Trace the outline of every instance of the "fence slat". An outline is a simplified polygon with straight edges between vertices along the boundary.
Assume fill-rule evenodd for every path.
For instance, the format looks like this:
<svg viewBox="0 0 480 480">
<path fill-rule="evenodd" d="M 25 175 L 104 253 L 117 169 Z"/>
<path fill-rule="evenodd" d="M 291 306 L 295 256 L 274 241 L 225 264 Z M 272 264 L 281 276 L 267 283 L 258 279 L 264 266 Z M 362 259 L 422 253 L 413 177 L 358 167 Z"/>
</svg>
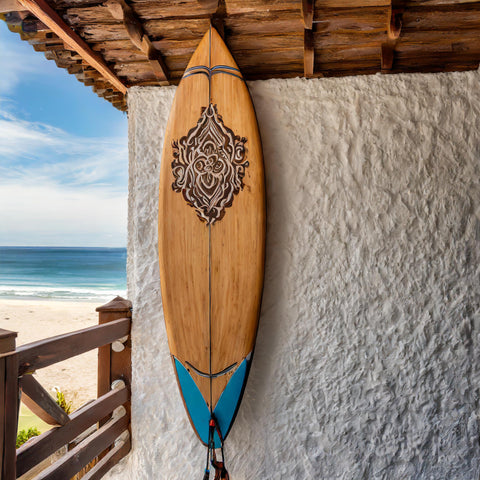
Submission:
<svg viewBox="0 0 480 480">
<path fill-rule="evenodd" d="M 10 392 L 6 382 L 7 380 L 7 357 L 3 355 L 15 350 L 15 346 L 17 334 L 16 332 L 0 329 L 0 410 L 0 477 L 4 479 L 5 470 L 4 469 L 4 461 L 6 453 L 5 448 L 6 442 L 11 441 L 11 435 L 6 426 L 6 420 L 10 412 L 7 411 L 7 405 L 8 403 L 6 397 Z M 5 438 L 6 434 L 9 434 L 9 438 Z"/>
<path fill-rule="evenodd" d="M 89 437 L 82 442 L 52 465 L 40 473 L 35 480 L 64 480 L 72 477 L 115 441 L 120 434 L 127 429 L 129 421 L 128 417 L 125 415 L 119 419 L 110 421 Z"/>
<path fill-rule="evenodd" d="M 124 457 L 127 455 L 131 447 L 131 442 L 129 438 L 127 441 L 122 443 L 108 452 L 93 468 L 82 477 L 82 480 L 99 480 L 114 466 Z"/>
<path fill-rule="evenodd" d="M 17 451 L 17 476 L 22 475 L 34 467 L 43 460 L 63 446 L 75 438 L 92 425 L 99 421 L 119 406 L 127 402 L 129 398 L 129 391 L 125 388 L 117 390 L 113 390 L 94 401 L 81 408 L 70 415 L 70 422 L 61 427 L 50 430 L 40 436 L 33 439 L 27 444 L 20 447 Z"/>
<path fill-rule="evenodd" d="M 18 358 L 15 353 L 5 357 L 5 383 L 4 428 L 3 466 L 3 473 L 2 480 L 16 480 L 16 441 L 18 422 L 19 399 L 18 376 Z"/>
<path fill-rule="evenodd" d="M 69 417 L 65 412 L 55 401 L 39 382 L 30 374 L 25 374 L 19 381 L 22 392 L 22 401 L 32 412 L 49 425 L 64 425 L 69 422 Z"/>
<path fill-rule="evenodd" d="M 110 343 L 130 333 L 131 318 L 123 318 L 106 324 L 93 326 L 88 328 L 28 344 L 21 346 L 17 350 L 20 365 L 19 374 L 31 373 L 38 369 L 43 368 Z"/>
<path fill-rule="evenodd" d="M 6 412 L 5 405 L 5 358 L 0 358 L 0 479 L 3 474 L 3 461 L 4 451 L 5 419 Z"/>
</svg>

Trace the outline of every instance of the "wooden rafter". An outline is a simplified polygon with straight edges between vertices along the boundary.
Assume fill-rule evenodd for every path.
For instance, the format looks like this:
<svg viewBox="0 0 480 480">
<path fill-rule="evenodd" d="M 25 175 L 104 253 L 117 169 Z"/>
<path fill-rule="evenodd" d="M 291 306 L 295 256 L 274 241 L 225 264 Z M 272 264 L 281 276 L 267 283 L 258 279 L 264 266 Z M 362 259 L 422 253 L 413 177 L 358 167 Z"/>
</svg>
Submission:
<svg viewBox="0 0 480 480">
<path fill-rule="evenodd" d="M 168 85 L 168 71 L 161 54 L 153 45 L 143 28 L 142 23 L 133 10 L 124 0 L 107 0 L 105 5 L 115 19 L 123 21 L 124 26 L 132 43 L 147 56 L 155 75 L 159 80 L 160 85 Z"/>
<path fill-rule="evenodd" d="M 399 40 L 402 28 L 402 17 L 405 7 L 405 0 L 391 0 L 387 21 L 387 37 L 386 42 L 383 43 L 381 47 L 381 66 L 382 72 L 389 71 L 393 68 L 394 56 L 395 47 Z"/>
<path fill-rule="evenodd" d="M 224 22 L 227 15 L 225 0 L 215 0 L 216 5 L 211 4 L 211 8 L 216 10 L 212 10 L 211 19 L 211 24 L 225 41 L 225 26 Z"/>
<path fill-rule="evenodd" d="M 126 86 L 122 83 L 109 67 L 106 63 L 102 56 L 92 50 L 88 44 L 75 32 L 69 27 L 55 10 L 51 8 L 45 0 L 18 0 L 21 4 L 47 26 L 66 43 L 74 50 L 89 64 L 100 73 L 119 91 L 124 94 L 127 90 Z"/>
<path fill-rule="evenodd" d="M 308 78 L 313 76 L 314 70 L 314 37 L 313 33 L 314 23 L 314 0 L 302 0 L 302 15 L 305 28 L 304 31 L 304 76 Z"/>
<path fill-rule="evenodd" d="M 314 38 L 312 29 L 305 29 L 304 32 L 304 76 L 308 78 L 313 76 L 314 70 Z"/>
<path fill-rule="evenodd" d="M 313 25 L 314 7 L 314 0 L 302 0 L 302 15 L 304 24 L 306 29 L 312 29 Z"/>
</svg>

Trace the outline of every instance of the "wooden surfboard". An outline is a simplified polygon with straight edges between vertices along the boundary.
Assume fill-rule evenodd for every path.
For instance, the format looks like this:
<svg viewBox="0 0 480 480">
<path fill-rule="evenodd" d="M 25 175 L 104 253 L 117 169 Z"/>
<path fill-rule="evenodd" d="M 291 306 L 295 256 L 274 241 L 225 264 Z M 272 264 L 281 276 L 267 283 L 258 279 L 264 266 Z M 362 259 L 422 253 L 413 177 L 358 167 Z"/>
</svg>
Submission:
<svg viewBox="0 0 480 480">
<path fill-rule="evenodd" d="M 168 122 L 161 163 L 159 194 L 159 259 L 163 307 L 170 351 L 181 394 L 191 423 L 197 435 L 204 444 L 209 444 L 209 421 L 215 418 L 218 429 L 214 436 L 215 447 L 219 448 L 231 428 L 242 397 L 248 374 L 256 337 L 263 285 L 265 248 L 265 193 L 264 170 L 260 138 L 254 109 L 243 77 L 225 44 L 215 29 L 210 28 L 193 54 L 177 90 Z"/>
</svg>

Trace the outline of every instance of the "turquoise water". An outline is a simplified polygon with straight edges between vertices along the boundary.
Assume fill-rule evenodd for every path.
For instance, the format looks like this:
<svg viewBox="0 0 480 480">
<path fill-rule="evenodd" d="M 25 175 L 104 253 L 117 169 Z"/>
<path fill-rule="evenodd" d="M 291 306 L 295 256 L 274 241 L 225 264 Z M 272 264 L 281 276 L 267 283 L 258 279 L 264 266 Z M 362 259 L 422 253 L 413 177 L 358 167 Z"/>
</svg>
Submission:
<svg viewBox="0 0 480 480">
<path fill-rule="evenodd" d="M 0 247 L 0 298 L 69 300 L 96 301 L 103 301 L 110 300 L 117 295 L 126 296 L 126 248 L 80 248 L 58 247 Z"/>
</svg>

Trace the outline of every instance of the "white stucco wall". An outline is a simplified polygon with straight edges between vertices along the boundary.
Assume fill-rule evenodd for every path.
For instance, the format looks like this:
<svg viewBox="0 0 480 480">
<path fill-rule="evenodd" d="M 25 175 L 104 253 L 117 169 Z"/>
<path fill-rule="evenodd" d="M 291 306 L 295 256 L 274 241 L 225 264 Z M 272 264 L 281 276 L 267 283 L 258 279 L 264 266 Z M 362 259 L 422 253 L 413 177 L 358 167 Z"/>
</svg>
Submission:
<svg viewBox="0 0 480 480">
<path fill-rule="evenodd" d="M 479 72 L 449 74 L 382 76 L 309 80 L 300 79 L 262 81 L 249 83 L 259 121 L 264 147 L 267 180 L 268 214 L 266 277 L 261 320 L 254 361 L 242 406 L 226 445 L 226 457 L 232 480 L 375 479 L 478 479 L 480 471 L 479 425 L 480 351 L 479 243 L 480 239 L 480 78 Z M 164 131 L 175 89 L 171 88 L 134 88 L 129 91 L 130 178 L 128 268 L 129 297 L 134 303 L 132 414 L 134 451 L 107 478 L 144 479 L 202 479 L 205 453 L 189 425 L 175 382 L 163 322 L 157 260 L 157 197 L 159 168 Z"/>
</svg>

